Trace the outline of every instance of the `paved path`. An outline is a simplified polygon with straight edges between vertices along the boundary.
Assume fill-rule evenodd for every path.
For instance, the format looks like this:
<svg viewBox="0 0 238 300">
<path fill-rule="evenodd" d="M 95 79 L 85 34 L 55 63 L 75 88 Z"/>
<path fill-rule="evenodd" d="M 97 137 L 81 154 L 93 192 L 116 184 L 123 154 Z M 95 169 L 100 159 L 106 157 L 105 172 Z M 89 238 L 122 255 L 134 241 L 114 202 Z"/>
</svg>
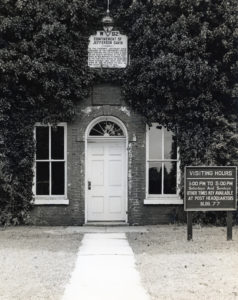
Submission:
<svg viewBox="0 0 238 300">
<path fill-rule="evenodd" d="M 93 234 L 85 234 L 78 255 L 77 262 L 70 281 L 66 288 L 63 298 L 63 300 L 145 300 L 149 300 L 149 297 L 141 285 L 139 275 L 135 268 L 134 256 L 131 248 L 126 238 L 125 233 L 99 233 Z"/>
</svg>

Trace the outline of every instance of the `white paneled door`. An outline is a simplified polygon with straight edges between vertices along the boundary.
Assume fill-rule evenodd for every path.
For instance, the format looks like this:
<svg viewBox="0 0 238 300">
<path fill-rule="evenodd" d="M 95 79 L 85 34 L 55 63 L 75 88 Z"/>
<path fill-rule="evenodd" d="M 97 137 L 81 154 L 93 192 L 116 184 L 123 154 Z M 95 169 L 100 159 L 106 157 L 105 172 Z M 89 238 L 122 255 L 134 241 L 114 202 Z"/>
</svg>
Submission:
<svg viewBox="0 0 238 300">
<path fill-rule="evenodd" d="M 124 140 L 120 141 L 112 142 L 88 142 L 88 148 L 87 171 L 88 175 L 86 189 L 87 187 L 87 217 L 88 221 L 126 221 L 126 182 L 127 178 L 126 173 L 126 145 Z"/>
</svg>

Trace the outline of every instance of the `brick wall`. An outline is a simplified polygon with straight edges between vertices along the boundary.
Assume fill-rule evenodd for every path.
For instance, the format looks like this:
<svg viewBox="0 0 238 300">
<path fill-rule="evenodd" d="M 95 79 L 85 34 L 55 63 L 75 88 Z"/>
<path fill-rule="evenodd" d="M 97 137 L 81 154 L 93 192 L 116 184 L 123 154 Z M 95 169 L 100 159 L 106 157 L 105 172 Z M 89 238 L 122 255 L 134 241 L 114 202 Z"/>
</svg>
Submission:
<svg viewBox="0 0 238 300">
<path fill-rule="evenodd" d="M 145 198 L 145 163 L 146 155 L 145 151 L 146 147 L 146 127 L 142 117 L 133 111 L 122 101 L 120 94 L 120 87 L 112 85 L 96 85 L 92 90 L 90 97 L 78 105 L 76 118 L 72 123 L 68 124 L 67 145 L 67 156 L 68 162 L 67 166 L 68 188 L 68 193 L 69 205 L 39 205 L 35 206 L 32 212 L 32 218 L 34 223 L 40 225 L 82 225 L 85 221 L 85 132 L 87 127 L 91 121 L 100 116 L 112 116 L 116 117 L 122 121 L 126 127 L 128 132 L 128 221 L 130 225 L 168 223 L 173 222 L 180 214 L 181 206 L 150 206 L 142 204 Z"/>
</svg>

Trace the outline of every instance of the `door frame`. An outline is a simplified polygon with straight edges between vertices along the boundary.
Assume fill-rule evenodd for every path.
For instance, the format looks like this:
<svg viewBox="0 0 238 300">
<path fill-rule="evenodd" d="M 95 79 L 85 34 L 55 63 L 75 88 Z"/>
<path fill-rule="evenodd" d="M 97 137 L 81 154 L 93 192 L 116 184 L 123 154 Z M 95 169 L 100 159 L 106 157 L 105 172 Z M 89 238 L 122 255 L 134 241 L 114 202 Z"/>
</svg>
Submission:
<svg viewBox="0 0 238 300">
<path fill-rule="evenodd" d="M 125 141 L 125 173 L 126 177 L 125 184 L 125 223 L 129 222 L 128 221 L 128 134 L 127 129 L 123 122 L 119 119 L 115 117 L 111 116 L 100 116 L 91 121 L 87 127 L 85 133 L 84 142 L 85 140 L 85 176 L 84 180 L 85 196 L 85 224 L 89 223 L 88 222 L 88 192 L 87 188 L 88 170 L 88 142 L 90 141 L 96 143 L 119 141 Z M 97 124 L 97 123 L 103 121 L 111 121 L 116 123 L 123 130 L 124 136 L 125 137 L 89 137 L 89 133 L 93 126 Z"/>
</svg>

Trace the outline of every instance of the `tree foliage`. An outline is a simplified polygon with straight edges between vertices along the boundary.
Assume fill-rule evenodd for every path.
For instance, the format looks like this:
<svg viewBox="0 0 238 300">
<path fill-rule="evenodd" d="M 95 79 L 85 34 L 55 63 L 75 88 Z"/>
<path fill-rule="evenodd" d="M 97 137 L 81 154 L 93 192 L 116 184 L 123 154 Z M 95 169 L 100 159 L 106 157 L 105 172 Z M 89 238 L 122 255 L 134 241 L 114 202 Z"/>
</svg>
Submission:
<svg viewBox="0 0 238 300">
<path fill-rule="evenodd" d="M 127 100 L 133 107 L 146 117 L 148 123 L 153 121 L 158 122 L 174 132 L 177 137 L 180 153 L 181 169 L 182 173 L 185 165 L 238 165 L 238 59 L 238 2 L 234 0 L 228 1 L 198 0 L 194 1 L 182 0 L 158 0 L 156 1 L 138 1 L 128 10 L 123 12 L 126 28 L 130 28 L 130 46 L 131 64 L 127 71 L 124 88 L 124 93 Z M 205 217 L 214 221 L 214 214 L 210 213 Z M 183 194 L 183 175 L 182 175 L 181 190 Z"/>
<path fill-rule="evenodd" d="M 237 1 L 225 1 L 199 0 L 195 1 L 179 0 L 168 1 L 164 0 L 159 0 L 154 3 L 150 1 L 138 1 L 125 15 L 131 29 L 130 34 L 130 44 L 131 64 L 128 70 L 124 87 L 126 98 L 131 105 L 147 117 L 148 121 L 157 121 L 172 130 L 177 134 L 181 155 L 182 167 L 186 164 L 237 164 L 237 134 L 236 130 L 238 107 L 237 103 L 238 95 L 238 6 Z M 226 148 L 226 152 L 221 153 L 222 148 Z M 227 147 L 228 143 L 231 147 Z"/>
</svg>

